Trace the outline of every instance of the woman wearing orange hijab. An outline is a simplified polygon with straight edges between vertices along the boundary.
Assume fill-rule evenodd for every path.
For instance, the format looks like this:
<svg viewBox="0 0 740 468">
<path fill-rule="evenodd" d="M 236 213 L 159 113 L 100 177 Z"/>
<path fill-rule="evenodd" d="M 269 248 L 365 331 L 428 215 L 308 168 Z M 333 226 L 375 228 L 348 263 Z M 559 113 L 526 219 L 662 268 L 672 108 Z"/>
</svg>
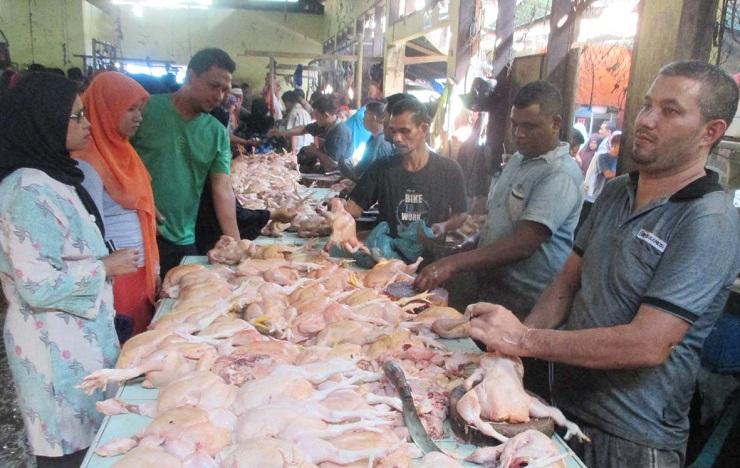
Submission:
<svg viewBox="0 0 740 468">
<path fill-rule="evenodd" d="M 132 79 L 118 72 L 105 72 L 96 76 L 82 97 L 85 112 L 91 123 L 91 142 L 87 149 L 74 154 L 86 176 L 83 184 L 95 201 L 103 218 L 106 240 L 112 249 L 137 248 L 142 254 L 137 272 L 115 277 L 113 281 L 114 303 L 117 314 L 118 330 L 123 342 L 129 335 L 143 332 L 151 321 L 158 278 L 159 257 L 156 240 L 155 208 L 149 173 L 128 139 L 135 134 L 142 119 L 142 110 L 149 96 L 142 86 Z"/>
</svg>

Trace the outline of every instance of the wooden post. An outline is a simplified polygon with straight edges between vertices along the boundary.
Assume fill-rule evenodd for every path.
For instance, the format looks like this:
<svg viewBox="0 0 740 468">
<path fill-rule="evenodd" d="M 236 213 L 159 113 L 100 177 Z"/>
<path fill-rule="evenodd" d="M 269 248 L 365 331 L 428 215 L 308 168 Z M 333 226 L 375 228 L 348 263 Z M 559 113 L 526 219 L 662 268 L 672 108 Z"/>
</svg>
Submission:
<svg viewBox="0 0 740 468">
<path fill-rule="evenodd" d="M 569 141 L 571 132 L 574 113 L 577 75 L 578 55 L 571 52 L 571 47 L 577 35 L 577 21 L 572 16 L 577 14 L 571 0 L 553 0 L 550 18 L 550 31 L 547 50 L 544 63 L 543 77 L 555 85 L 561 92 L 563 99 L 563 103 L 561 111 L 562 122 L 560 136 L 562 141 Z"/>
<path fill-rule="evenodd" d="M 383 53 L 383 96 L 387 96 L 404 91 L 404 69 L 403 58 L 405 55 L 405 47 L 404 43 L 397 44 L 388 39 L 392 34 L 393 23 L 399 18 L 399 2 L 395 1 L 385 1 L 386 29 L 384 40 L 385 47 Z"/>
<path fill-rule="evenodd" d="M 459 45 L 467 40 L 468 35 L 466 30 L 464 31 L 460 29 L 460 25 L 461 9 L 465 3 L 469 3 L 469 1 L 463 0 L 450 0 L 448 12 L 449 16 L 449 27 L 450 41 L 447 62 L 447 70 L 446 75 L 449 80 L 451 78 L 457 80 L 461 79 L 456 74 Z"/>
<path fill-rule="evenodd" d="M 361 105 L 362 101 L 363 70 L 364 62 L 364 35 L 365 31 L 364 24 L 364 19 L 362 22 L 362 28 L 356 31 L 355 37 L 357 42 L 357 55 L 358 59 L 355 66 L 355 94 L 354 98 L 355 106 L 358 110 Z"/>
<path fill-rule="evenodd" d="M 457 24 L 457 33 L 452 37 L 457 37 L 455 45 L 455 60 L 454 67 L 449 75 L 450 70 L 448 68 L 448 76 L 454 77 L 458 82 L 462 82 L 466 75 L 472 57 L 477 50 L 476 39 L 471 34 L 479 35 L 478 31 L 472 31 L 472 28 L 479 24 L 480 9 L 476 0 L 458 0 L 459 15 L 457 19 L 451 22 L 450 26 L 452 31 L 452 24 Z"/>
<path fill-rule="evenodd" d="M 270 56 L 269 59 L 270 71 L 269 69 L 270 81 L 270 94 L 269 101 L 271 104 L 270 109 L 271 115 L 275 116 L 274 111 L 277 105 L 279 107 L 279 103 L 275 101 L 275 90 L 276 68 L 275 69 L 276 62 L 274 56 Z"/>
<path fill-rule="evenodd" d="M 643 103 L 644 95 L 662 66 L 677 60 L 695 59 L 707 61 L 711 47 L 712 35 L 719 0 L 642 0 L 639 5 L 639 16 L 637 33 L 633 50 L 625 113 L 623 134 L 619 160 L 619 174 L 635 169 L 630 157 L 633 137 L 634 121 Z"/>
<path fill-rule="evenodd" d="M 404 91 L 404 67 L 403 59 L 405 52 L 405 48 L 404 44 L 397 44 L 386 42 L 384 58 L 384 67 L 383 94 L 387 96 Z"/>
<path fill-rule="evenodd" d="M 497 38 L 497 44 L 494 53 L 494 60 L 492 65 L 493 75 L 497 81 L 492 109 L 489 113 L 489 117 L 487 137 L 487 159 L 486 170 L 490 173 L 500 166 L 506 138 L 507 125 L 510 115 L 512 83 L 511 66 L 514 54 L 513 46 L 516 0 L 499 0 L 495 30 Z M 487 195 L 488 187 L 486 174 L 482 174 L 476 182 L 475 195 L 482 196 Z"/>
</svg>

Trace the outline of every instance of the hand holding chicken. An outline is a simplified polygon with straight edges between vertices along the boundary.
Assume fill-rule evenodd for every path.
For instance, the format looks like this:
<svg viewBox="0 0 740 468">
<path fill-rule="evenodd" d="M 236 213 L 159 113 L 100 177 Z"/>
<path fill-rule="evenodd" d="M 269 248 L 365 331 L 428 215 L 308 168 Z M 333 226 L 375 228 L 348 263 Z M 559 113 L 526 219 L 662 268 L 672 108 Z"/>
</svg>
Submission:
<svg viewBox="0 0 740 468">
<path fill-rule="evenodd" d="M 334 198 L 329 203 L 330 211 L 325 215 L 331 224 L 332 230 L 330 238 L 325 247 L 326 252 L 333 246 L 336 246 L 354 254 L 359 250 L 369 255 L 370 251 L 362 242 L 357 239 L 355 221 L 351 214 L 345 210 L 342 199 Z"/>
<path fill-rule="evenodd" d="M 465 315 L 470 319 L 470 337 L 479 340 L 485 344 L 489 352 L 497 352 L 508 355 L 517 356 L 527 356 L 524 346 L 524 339 L 528 330 L 514 314 L 503 306 L 482 302 L 468 305 Z"/>
</svg>

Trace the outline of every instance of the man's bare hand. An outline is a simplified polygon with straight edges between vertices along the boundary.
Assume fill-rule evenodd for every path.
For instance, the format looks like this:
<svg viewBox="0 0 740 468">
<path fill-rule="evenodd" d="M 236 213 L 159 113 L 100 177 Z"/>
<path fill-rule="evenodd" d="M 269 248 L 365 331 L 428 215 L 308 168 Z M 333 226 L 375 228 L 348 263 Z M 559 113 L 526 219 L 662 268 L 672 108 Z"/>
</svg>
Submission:
<svg viewBox="0 0 740 468">
<path fill-rule="evenodd" d="M 431 225 L 431 229 L 433 237 L 436 239 L 440 239 L 444 237 L 446 233 L 446 229 L 447 227 L 445 222 L 439 222 L 441 223 L 436 223 Z"/>
<path fill-rule="evenodd" d="M 487 213 L 487 199 L 484 197 L 477 196 L 479 197 L 475 197 L 471 204 L 469 212 L 472 215 L 482 215 Z"/>
<path fill-rule="evenodd" d="M 414 283 L 415 289 L 419 291 L 426 291 L 434 289 L 449 279 L 456 270 L 454 264 L 449 258 L 443 258 L 423 268 Z"/>
<path fill-rule="evenodd" d="M 272 211 L 270 219 L 275 222 L 286 223 L 290 223 L 297 214 L 297 210 L 290 208 L 279 208 Z"/>
<path fill-rule="evenodd" d="M 471 337 L 484 343 L 490 352 L 498 352 L 503 354 L 520 356 L 524 355 L 523 342 L 528 330 L 514 314 L 503 306 L 483 302 L 470 305 L 464 314 L 470 319 Z"/>
</svg>

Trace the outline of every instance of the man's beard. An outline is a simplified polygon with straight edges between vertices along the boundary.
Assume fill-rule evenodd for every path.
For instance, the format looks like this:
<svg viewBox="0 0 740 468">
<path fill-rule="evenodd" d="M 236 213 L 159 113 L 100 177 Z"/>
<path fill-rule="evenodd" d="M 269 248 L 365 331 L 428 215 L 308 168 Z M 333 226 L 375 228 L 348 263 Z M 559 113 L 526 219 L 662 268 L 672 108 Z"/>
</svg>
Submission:
<svg viewBox="0 0 740 468">
<path fill-rule="evenodd" d="M 678 140 L 673 140 L 669 145 L 655 145 L 650 153 L 640 154 L 633 149 L 630 156 L 633 161 L 641 170 L 645 170 L 649 172 L 662 172 L 673 168 L 679 166 L 691 151 L 692 143 L 695 139 L 697 135 L 688 135 Z"/>
</svg>

